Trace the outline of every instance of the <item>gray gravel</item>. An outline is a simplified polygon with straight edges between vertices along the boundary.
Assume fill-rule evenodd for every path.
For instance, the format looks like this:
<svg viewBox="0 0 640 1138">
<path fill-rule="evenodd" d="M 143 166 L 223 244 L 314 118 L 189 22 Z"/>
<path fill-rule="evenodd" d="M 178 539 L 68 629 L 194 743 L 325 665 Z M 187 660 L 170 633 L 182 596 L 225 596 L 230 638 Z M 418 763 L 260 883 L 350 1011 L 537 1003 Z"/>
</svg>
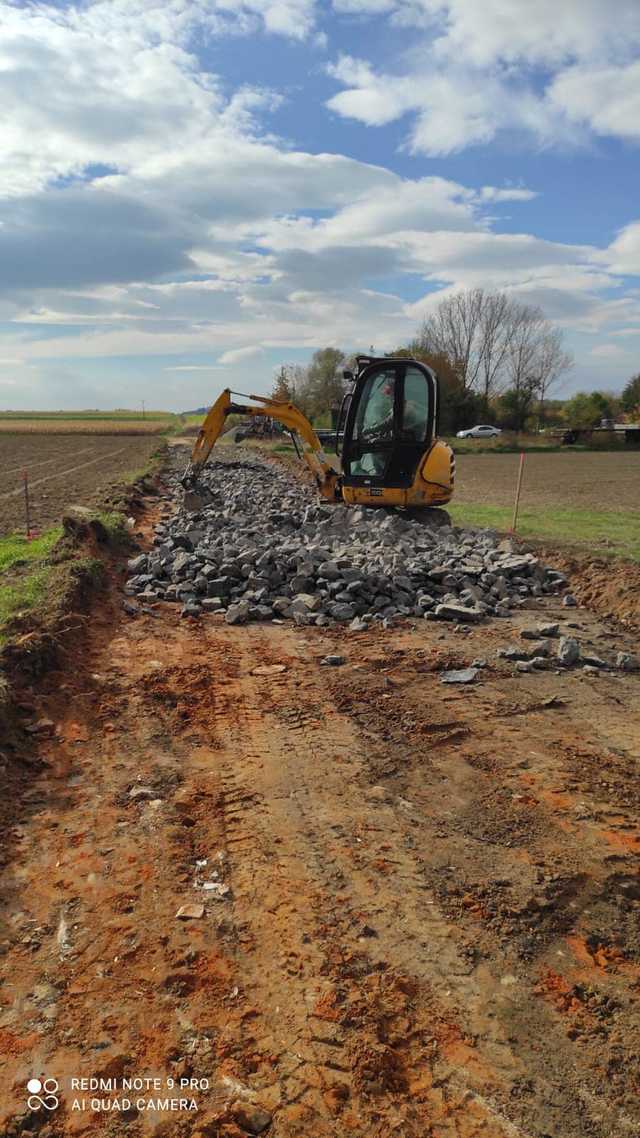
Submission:
<svg viewBox="0 0 640 1138">
<path fill-rule="evenodd" d="M 512 543 L 489 531 L 429 526 L 400 512 L 320 504 L 314 489 L 277 464 L 255 456 L 209 463 L 200 476 L 198 493 L 184 493 L 175 475 L 176 513 L 156 529 L 153 552 L 131 558 L 125 593 L 147 603 L 159 600 L 176 602 L 183 616 L 195 618 L 205 612 L 220 613 L 229 624 L 286 618 L 302 625 L 344 623 L 357 632 L 372 623 L 410 617 L 470 624 L 491 617 L 503 617 L 545 595 L 559 592 L 565 584 L 565 576 L 542 565 L 533 554 L 517 552 Z"/>
</svg>

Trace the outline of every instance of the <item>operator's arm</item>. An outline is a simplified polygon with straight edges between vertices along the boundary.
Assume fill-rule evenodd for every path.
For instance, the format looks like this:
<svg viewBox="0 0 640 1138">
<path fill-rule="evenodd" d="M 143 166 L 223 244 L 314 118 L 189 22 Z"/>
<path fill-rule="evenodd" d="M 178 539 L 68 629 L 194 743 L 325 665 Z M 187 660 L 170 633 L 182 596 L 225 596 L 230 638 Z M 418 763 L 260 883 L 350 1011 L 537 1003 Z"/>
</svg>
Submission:
<svg viewBox="0 0 640 1138">
<path fill-rule="evenodd" d="M 383 442 L 391 439 L 393 435 L 394 418 L 393 414 L 389 414 L 385 419 L 374 425 L 362 431 L 360 437 L 361 441 L 372 442 Z"/>
</svg>

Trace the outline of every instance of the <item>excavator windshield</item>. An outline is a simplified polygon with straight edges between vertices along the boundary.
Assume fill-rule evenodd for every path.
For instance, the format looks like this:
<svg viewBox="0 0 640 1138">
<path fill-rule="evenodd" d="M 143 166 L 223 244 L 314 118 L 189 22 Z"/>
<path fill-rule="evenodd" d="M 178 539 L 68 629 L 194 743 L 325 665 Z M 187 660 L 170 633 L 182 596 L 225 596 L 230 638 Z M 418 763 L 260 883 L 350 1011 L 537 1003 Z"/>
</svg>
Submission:
<svg viewBox="0 0 640 1138">
<path fill-rule="evenodd" d="M 418 463 L 433 435 L 436 392 L 435 378 L 429 370 L 413 362 L 395 361 L 377 363 L 365 369 L 357 382 L 346 426 L 343 462 L 345 477 L 360 482 L 373 480 L 390 485 L 402 486 L 411 484 Z"/>
</svg>

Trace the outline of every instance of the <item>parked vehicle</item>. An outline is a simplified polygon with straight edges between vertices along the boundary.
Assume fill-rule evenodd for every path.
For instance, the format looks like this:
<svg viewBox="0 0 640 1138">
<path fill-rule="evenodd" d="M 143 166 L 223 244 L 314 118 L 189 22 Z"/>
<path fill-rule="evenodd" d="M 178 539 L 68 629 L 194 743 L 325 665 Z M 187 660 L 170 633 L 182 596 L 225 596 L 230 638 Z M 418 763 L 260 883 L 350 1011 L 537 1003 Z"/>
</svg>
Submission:
<svg viewBox="0 0 640 1138">
<path fill-rule="evenodd" d="M 502 434 L 501 429 L 490 425 L 477 425 L 472 428 L 458 431 L 456 437 L 459 438 L 487 438 L 496 437 Z"/>
</svg>

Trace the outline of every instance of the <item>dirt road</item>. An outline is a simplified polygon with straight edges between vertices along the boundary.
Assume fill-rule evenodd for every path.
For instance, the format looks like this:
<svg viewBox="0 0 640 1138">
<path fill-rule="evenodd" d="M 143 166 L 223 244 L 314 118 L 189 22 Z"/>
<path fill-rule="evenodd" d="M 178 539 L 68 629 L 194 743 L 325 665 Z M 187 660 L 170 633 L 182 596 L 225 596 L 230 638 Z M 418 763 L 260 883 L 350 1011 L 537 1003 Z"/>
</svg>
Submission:
<svg viewBox="0 0 640 1138">
<path fill-rule="evenodd" d="M 181 620 L 166 605 L 134 621 L 123 615 L 116 580 L 111 597 L 95 615 L 84 645 L 68 656 L 68 668 L 22 696 L 25 727 L 46 718 L 23 753 L 7 751 L 2 894 L 0 1068 L 2 1134 L 234 1136 L 260 1132 L 280 1138 L 517 1138 L 620 1136 L 638 1134 L 640 933 L 638 675 L 517 674 L 494 654 L 532 620 L 531 612 L 464 633 L 423 621 L 418 628 L 350 634 L 284 625 L 229 627 L 211 617 L 197 625 Z M 583 611 L 572 611 L 578 637 L 600 649 L 630 646 L 624 634 Z M 459 690 L 441 684 L 441 669 L 486 657 L 481 683 Z M 27 1079 L 56 1079 L 58 1108 L 27 1108 Z M 340 668 L 319 665 L 331 650 L 347 658 Z M 70 1080 L 93 1078 L 112 1089 L 92 1090 Z M 542 615 L 568 618 L 553 600 Z M 135 1090 L 134 1079 L 157 1081 Z"/>
</svg>

